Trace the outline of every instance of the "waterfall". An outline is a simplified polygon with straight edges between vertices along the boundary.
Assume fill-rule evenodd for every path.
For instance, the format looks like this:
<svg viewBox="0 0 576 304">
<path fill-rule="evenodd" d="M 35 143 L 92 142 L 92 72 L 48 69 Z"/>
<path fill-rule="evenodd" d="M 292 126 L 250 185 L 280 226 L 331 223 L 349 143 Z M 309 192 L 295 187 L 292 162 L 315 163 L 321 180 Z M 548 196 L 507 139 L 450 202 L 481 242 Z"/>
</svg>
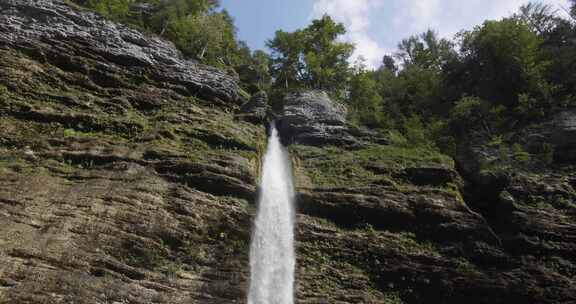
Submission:
<svg viewBox="0 0 576 304">
<path fill-rule="evenodd" d="M 294 197 L 290 159 L 285 148 L 280 142 L 278 132 L 273 122 L 262 169 L 261 192 L 258 204 L 258 210 L 252 236 L 250 255 L 251 278 L 248 299 L 248 304 L 294 304 L 294 273 L 295 265 L 294 240 L 294 209 L 293 205 Z"/>
</svg>

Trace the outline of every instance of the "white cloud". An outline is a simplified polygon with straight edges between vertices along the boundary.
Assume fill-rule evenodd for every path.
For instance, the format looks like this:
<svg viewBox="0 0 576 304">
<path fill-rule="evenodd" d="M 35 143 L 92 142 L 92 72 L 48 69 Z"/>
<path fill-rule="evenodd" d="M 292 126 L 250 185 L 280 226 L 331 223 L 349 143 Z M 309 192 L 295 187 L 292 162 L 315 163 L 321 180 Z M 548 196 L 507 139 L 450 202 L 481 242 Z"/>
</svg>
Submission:
<svg viewBox="0 0 576 304">
<path fill-rule="evenodd" d="M 370 18 L 370 11 L 381 8 L 384 3 L 382 0 L 315 0 L 312 14 L 314 18 L 320 17 L 324 14 L 328 14 L 338 21 L 343 23 L 347 29 L 347 35 L 343 38 L 347 41 L 353 42 L 356 46 L 355 52 L 352 57 L 352 60 L 356 60 L 360 56 L 364 57 L 367 64 L 371 67 L 377 67 L 382 57 L 386 52 L 385 48 L 378 43 L 369 33 L 372 24 Z"/>
<path fill-rule="evenodd" d="M 512 14 L 517 11 L 520 6 L 531 0 L 388 0 L 314 0 L 312 17 L 317 18 L 326 13 L 338 21 L 344 23 L 348 31 L 344 40 L 356 43 L 356 49 L 352 61 L 362 55 L 370 67 L 377 67 L 384 54 L 393 52 L 400 40 L 409 36 L 420 33 L 430 28 L 437 31 L 441 36 L 450 38 L 459 31 L 465 29 L 470 29 L 488 19 L 498 19 Z M 568 7 L 568 0 L 542 0 L 541 2 L 551 5 L 560 11 L 562 7 Z"/>
<path fill-rule="evenodd" d="M 508 16 L 517 11 L 520 6 L 529 2 L 529 0 L 469 0 L 465 1 L 457 0 L 393 0 L 395 8 L 399 11 L 395 14 L 393 23 L 395 30 L 402 30 L 409 29 L 416 33 L 422 32 L 429 28 L 435 29 L 443 36 L 449 37 L 463 29 L 468 29 L 489 19 L 497 19 Z M 549 4 L 558 9 L 562 6 L 567 6 L 567 0 L 544 0 L 543 3 Z"/>
</svg>

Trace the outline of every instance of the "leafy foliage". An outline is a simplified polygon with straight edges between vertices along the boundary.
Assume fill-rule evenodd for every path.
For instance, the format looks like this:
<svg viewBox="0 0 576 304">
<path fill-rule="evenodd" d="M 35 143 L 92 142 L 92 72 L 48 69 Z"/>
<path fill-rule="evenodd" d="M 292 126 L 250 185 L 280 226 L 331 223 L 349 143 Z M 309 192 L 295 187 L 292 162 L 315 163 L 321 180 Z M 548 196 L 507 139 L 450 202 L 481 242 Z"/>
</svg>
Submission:
<svg viewBox="0 0 576 304">
<path fill-rule="evenodd" d="M 399 45 L 398 44 L 399 51 L 396 55 L 403 63 L 405 66 L 414 65 L 427 69 L 441 69 L 455 54 L 452 41 L 444 39 L 439 39 L 436 32 L 429 30 L 419 35 L 410 37 L 401 41 Z"/>
<path fill-rule="evenodd" d="M 290 33 L 282 31 L 277 31 L 274 39 L 268 41 L 267 45 L 272 51 L 272 67 L 271 72 L 277 87 L 292 88 L 304 87 L 328 90 L 334 92 L 342 91 L 347 83 L 350 73 L 350 68 L 347 60 L 351 56 L 354 46 L 348 43 L 338 42 L 337 38 L 345 33 L 345 27 L 340 23 L 336 23 L 330 16 L 326 15 L 320 19 L 314 20 L 307 28 Z"/>
<path fill-rule="evenodd" d="M 350 105 L 349 111 L 352 121 L 372 127 L 377 127 L 385 124 L 391 120 L 381 111 L 383 104 L 383 99 L 378 92 L 378 83 L 371 77 L 370 73 L 361 70 L 353 76 L 350 85 L 350 94 L 349 99 L 353 101 Z"/>
<path fill-rule="evenodd" d="M 539 121 L 562 109 L 576 105 L 576 35 L 576 22 L 562 17 L 552 6 L 538 3 L 530 3 L 521 7 L 517 13 L 507 18 L 487 21 L 471 30 L 461 32 L 452 40 L 441 38 L 432 30 L 402 40 L 394 57 L 388 55 L 383 58 L 381 67 L 374 71 L 356 72 L 350 80 L 348 101 L 353 122 L 367 127 L 399 130 L 411 145 L 430 145 L 430 139 L 447 153 L 454 154 L 455 143 L 473 136 L 498 137 L 510 130 Z M 518 163 L 526 162 L 531 158 L 511 141 L 507 149 Z M 576 6 L 576 2 L 572 1 L 572 11 Z"/>
<path fill-rule="evenodd" d="M 548 63 L 541 60 L 542 56 L 540 48 L 542 41 L 526 24 L 520 20 L 512 18 L 508 18 L 500 21 L 486 21 L 483 26 L 477 28 L 472 31 L 463 33 L 463 39 L 461 51 L 464 56 L 462 62 L 462 71 L 466 73 L 457 73 L 459 81 L 465 81 L 465 92 L 488 100 L 492 100 L 509 107 L 514 107 L 518 105 L 519 94 L 528 93 L 544 101 L 550 98 L 550 86 L 542 76 Z"/>
</svg>

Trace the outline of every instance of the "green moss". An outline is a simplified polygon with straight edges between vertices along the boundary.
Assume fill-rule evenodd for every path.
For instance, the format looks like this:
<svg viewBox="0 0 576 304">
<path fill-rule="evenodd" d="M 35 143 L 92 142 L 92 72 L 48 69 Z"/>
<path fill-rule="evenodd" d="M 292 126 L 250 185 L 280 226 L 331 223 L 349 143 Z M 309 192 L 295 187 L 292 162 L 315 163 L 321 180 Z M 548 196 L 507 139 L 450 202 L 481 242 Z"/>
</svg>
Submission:
<svg viewBox="0 0 576 304">
<path fill-rule="evenodd" d="M 22 173 L 33 172 L 33 166 L 32 166 L 24 160 L 15 155 L 9 155 L 3 154 L 5 155 L 0 155 L 0 167 L 6 172 L 15 172 Z"/>
<path fill-rule="evenodd" d="M 251 98 L 250 94 L 246 91 L 244 89 L 240 88 L 238 91 L 239 96 L 245 100 L 249 100 Z"/>
<path fill-rule="evenodd" d="M 396 292 L 392 292 L 394 293 L 385 293 L 383 298 L 382 299 L 382 304 L 403 304 L 405 303 L 400 296 L 400 294 Z"/>
<path fill-rule="evenodd" d="M 477 270 L 475 266 L 463 257 L 457 257 L 453 259 L 453 261 L 456 265 L 456 268 L 461 271 L 464 272 L 476 272 Z"/>
<path fill-rule="evenodd" d="M 87 132 L 79 131 L 72 129 L 64 129 L 63 132 L 63 136 L 67 138 L 97 138 L 102 136 L 103 135 L 95 132 Z"/>
<path fill-rule="evenodd" d="M 428 166 L 447 167 L 452 168 L 454 164 L 451 158 L 428 148 L 409 148 L 398 146 L 385 146 L 376 145 L 363 149 L 354 151 L 340 149 L 336 147 L 328 147 L 322 148 L 306 146 L 294 146 L 290 148 L 292 155 L 296 156 L 307 175 L 315 186 L 324 187 L 359 186 L 365 186 L 371 184 L 394 186 L 399 182 L 391 177 L 392 173 L 397 172 L 407 167 Z"/>
<path fill-rule="evenodd" d="M 407 255 L 417 255 L 436 256 L 440 255 L 437 248 L 434 244 L 429 241 L 425 240 L 419 240 L 415 234 L 411 232 L 406 232 L 394 233 L 385 231 L 378 234 L 387 239 L 386 242 L 390 248 L 394 248 Z"/>
<path fill-rule="evenodd" d="M 55 174 L 63 175 L 65 176 L 70 175 L 77 171 L 79 167 L 74 165 L 69 162 L 56 160 L 57 159 L 48 159 L 44 161 L 43 162 L 43 166 Z"/>
<path fill-rule="evenodd" d="M 168 264 L 161 267 L 160 271 L 167 279 L 172 280 L 177 278 L 179 272 L 181 271 L 182 265 L 181 263 L 168 263 Z"/>
<path fill-rule="evenodd" d="M 576 278 L 576 265 L 567 260 L 560 257 L 552 256 L 547 256 L 540 258 L 537 262 L 547 268 L 555 272 L 572 279 Z"/>
<path fill-rule="evenodd" d="M 0 96 L 4 96 L 8 95 L 9 92 L 7 87 L 1 84 L 0 85 Z"/>
<path fill-rule="evenodd" d="M 120 252 L 116 253 L 119 259 L 131 266 L 148 269 L 152 270 L 163 265 L 164 261 L 164 252 L 159 248 L 151 247 L 146 244 L 142 244 L 136 240 L 132 240 L 128 239 L 122 244 Z"/>
</svg>

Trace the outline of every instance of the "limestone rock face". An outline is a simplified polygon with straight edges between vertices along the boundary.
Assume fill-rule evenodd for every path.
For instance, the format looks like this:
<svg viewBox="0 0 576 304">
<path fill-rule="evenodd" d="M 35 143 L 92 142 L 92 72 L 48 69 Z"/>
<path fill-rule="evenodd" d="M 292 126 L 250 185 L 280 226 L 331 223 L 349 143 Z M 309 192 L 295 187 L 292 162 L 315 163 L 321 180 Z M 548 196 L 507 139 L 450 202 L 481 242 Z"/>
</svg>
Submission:
<svg viewBox="0 0 576 304">
<path fill-rule="evenodd" d="M 552 135 L 552 139 L 556 144 L 557 148 L 556 152 L 556 156 L 560 161 L 571 162 L 576 162 L 576 110 L 568 110 L 557 114 L 554 120 L 554 131 Z"/>
<path fill-rule="evenodd" d="M 567 109 L 556 114 L 547 120 L 535 126 L 528 128 L 522 132 L 519 132 L 521 136 L 519 139 L 524 145 L 528 151 L 536 153 L 541 152 L 543 145 L 548 145 L 552 147 L 555 160 L 564 163 L 576 163 L 576 110 L 572 109 Z"/>
<path fill-rule="evenodd" d="M 122 85 L 112 76 L 128 72 L 135 76 L 146 76 L 161 82 L 167 82 L 190 95 L 198 96 L 207 99 L 231 104 L 239 102 L 237 94 L 237 86 L 235 80 L 219 70 L 184 59 L 171 43 L 165 41 L 108 21 L 92 13 L 73 10 L 62 0 L 7 0 L 0 2 L 0 41 L 2 45 L 25 50 L 29 53 L 64 70 L 82 72 L 98 85 L 105 87 L 118 87 Z M 100 67 L 96 70 L 90 70 L 81 62 L 83 57 L 98 61 Z"/>
<path fill-rule="evenodd" d="M 250 122 L 258 124 L 263 124 L 268 118 L 271 112 L 271 108 L 269 102 L 266 92 L 260 91 L 252 96 L 250 100 L 240 108 L 240 113 L 238 116 Z"/>
<path fill-rule="evenodd" d="M 344 105 L 335 102 L 331 100 L 326 92 L 320 91 L 303 91 L 289 94 L 285 97 L 283 103 L 284 109 L 278 123 L 279 129 L 284 141 L 288 143 L 293 143 L 315 145 L 337 144 L 350 145 L 356 144 L 356 140 L 347 133 L 346 120 L 347 111 Z"/>
<path fill-rule="evenodd" d="M 237 85 L 234 79 L 219 70 L 184 59 L 172 44 L 105 20 L 92 13 L 76 9 L 59 0 L 2 0 L 0 6 L 0 174 L 0 303 L 166 303 L 232 303 L 244 300 L 249 276 L 248 255 L 253 204 L 257 185 L 260 149 L 265 145 L 265 131 L 263 127 L 235 119 L 233 113 L 238 108 Z"/>
</svg>

